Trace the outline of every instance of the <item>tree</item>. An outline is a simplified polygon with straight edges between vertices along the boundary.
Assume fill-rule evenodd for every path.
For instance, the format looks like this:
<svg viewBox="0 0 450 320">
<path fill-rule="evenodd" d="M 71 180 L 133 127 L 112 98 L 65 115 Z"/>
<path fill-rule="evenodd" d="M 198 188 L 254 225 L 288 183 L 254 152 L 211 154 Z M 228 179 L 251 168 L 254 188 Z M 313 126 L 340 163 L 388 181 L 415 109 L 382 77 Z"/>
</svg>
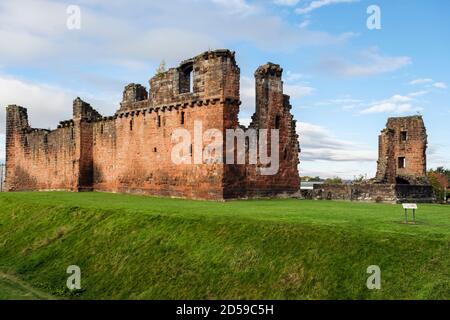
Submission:
<svg viewBox="0 0 450 320">
<path fill-rule="evenodd" d="M 165 60 L 162 60 L 156 72 L 156 75 L 160 75 L 166 72 L 166 64 Z"/>
<path fill-rule="evenodd" d="M 338 185 L 343 184 L 343 180 L 342 179 L 338 177 L 333 177 L 335 178 L 330 178 L 325 181 L 326 184 L 334 185 Z"/>
<path fill-rule="evenodd" d="M 435 170 L 437 171 L 430 170 L 428 173 L 428 178 L 430 183 L 433 188 L 438 201 L 446 201 L 447 191 L 447 190 L 449 186 L 448 176 L 444 175 L 441 170 Z"/>
<path fill-rule="evenodd" d="M 449 183 L 450 185 L 450 169 L 447 169 L 443 167 L 438 167 L 434 172 L 441 174 L 447 177 Z"/>
<path fill-rule="evenodd" d="M 357 183 L 357 184 L 359 183 L 360 184 L 366 181 L 367 180 L 366 177 L 367 176 L 361 175 L 357 176 L 356 175 L 353 181 L 353 183 Z"/>
</svg>

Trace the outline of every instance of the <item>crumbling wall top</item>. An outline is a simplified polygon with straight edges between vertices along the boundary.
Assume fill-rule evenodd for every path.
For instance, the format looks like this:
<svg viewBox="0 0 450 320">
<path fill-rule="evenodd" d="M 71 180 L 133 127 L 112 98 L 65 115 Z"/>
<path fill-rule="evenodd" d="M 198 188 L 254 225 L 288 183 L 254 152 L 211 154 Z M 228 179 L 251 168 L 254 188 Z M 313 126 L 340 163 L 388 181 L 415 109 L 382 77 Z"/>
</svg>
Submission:
<svg viewBox="0 0 450 320">
<path fill-rule="evenodd" d="M 102 115 L 99 113 L 93 108 L 92 108 L 90 104 L 84 101 L 79 97 L 77 97 L 73 102 L 73 118 L 76 119 L 80 119 L 93 120 L 97 119 L 102 118 Z"/>
<path fill-rule="evenodd" d="M 275 76 L 281 78 L 282 76 L 283 70 L 280 65 L 269 62 L 266 64 L 261 66 L 257 69 L 255 73 L 255 77 Z"/>
</svg>

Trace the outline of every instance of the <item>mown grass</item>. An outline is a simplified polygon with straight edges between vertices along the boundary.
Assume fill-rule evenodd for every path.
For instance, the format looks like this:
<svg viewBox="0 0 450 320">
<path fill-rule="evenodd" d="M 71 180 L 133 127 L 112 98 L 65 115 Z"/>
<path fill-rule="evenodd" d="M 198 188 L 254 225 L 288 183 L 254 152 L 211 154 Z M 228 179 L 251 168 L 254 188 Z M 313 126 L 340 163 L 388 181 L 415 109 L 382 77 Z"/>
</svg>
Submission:
<svg viewBox="0 0 450 320">
<path fill-rule="evenodd" d="M 450 299 L 450 207 L 436 205 L 419 205 L 418 225 L 404 225 L 402 207 L 395 205 L 287 200 L 257 200 L 220 203 L 95 193 L 9 193 L 0 195 L 0 271 L 16 275 L 35 287 L 58 297 L 83 299 Z M 66 269 L 70 265 L 79 265 L 82 271 L 82 291 L 70 293 L 65 286 L 67 278 Z M 366 288 L 366 268 L 371 265 L 380 265 L 382 272 L 382 289 L 373 291 Z"/>
<path fill-rule="evenodd" d="M 24 283 L 21 280 L 9 275 L 7 275 L 0 273 L 0 300 L 45 300 L 54 299 L 50 295 L 35 289 Z"/>
</svg>

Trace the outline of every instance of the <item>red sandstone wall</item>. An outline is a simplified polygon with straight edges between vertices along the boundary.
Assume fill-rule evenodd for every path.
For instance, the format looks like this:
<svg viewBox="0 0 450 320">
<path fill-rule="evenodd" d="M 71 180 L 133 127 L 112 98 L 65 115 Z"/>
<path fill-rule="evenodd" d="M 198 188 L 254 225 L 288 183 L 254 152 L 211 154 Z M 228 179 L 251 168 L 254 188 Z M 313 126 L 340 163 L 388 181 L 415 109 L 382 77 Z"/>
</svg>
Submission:
<svg viewBox="0 0 450 320">
<path fill-rule="evenodd" d="M 149 98 L 145 88 L 134 83 L 126 87 L 120 109 L 113 117 L 104 118 L 88 104 L 77 98 L 73 107 L 74 120 L 63 122 L 55 131 L 36 130 L 29 128 L 25 109 L 14 107 L 8 108 L 7 150 L 7 185 L 10 190 L 58 190 L 126 192 L 199 199 L 222 199 L 241 197 L 270 196 L 282 193 L 294 193 L 299 190 L 298 159 L 298 137 L 295 131 L 295 122 L 290 112 L 289 98 L 283 95 L 281 78 L 282 70 L 278 65 L 268 64 L 257 70 L 257 109 L 251 127 L 257 129 L 273 129 L 279 116 L 280 136 L 280 166 L 277 175 L 265 176 L 260 174 L 256 165 L 202 164 L 175 164 L 171 158 L 173 130 L 181 128 L 187 129 L 194 140 L 194 123 L 199 120 L 202 125 L 202 134 L 209 129 L 218 129 L 226 138 L 226 129 L 238 128 L 240 70 L 234 59 L 234 53 L 223 50 L 203 54 L 182 63 L 180 67 L 154 77 L 150 81 L 151 88 Z M 193 72 L 193 92 L 185 91 L 189 88 L 188 72 Z M 205 140 L 201 146 L 200 153 L 210 141 Z M 192 150 L 195 154 L 195 143 L 192 139 Z M 180 122 L 184 112 L 184 124 Z"/>
<path fill-rule="evenodd" d="M 13 106 L 8 108 L 7 113 L 8 128 L 7 139 L 7 175 L 6 180 L 7 190 L 12 191 L 35 190 L 77 190 L 78 168 L 78 164 L 75 160 L 76 156 L 78 130 L 73 127 L 62 128 L 52 131 L 32 129 L 28 126 L 26 111 L 20 110 L 19 107 Z M 19 115 L 23 118 L 24 123 L 20 124 L 13 119 Z"/>
<path fill-rule="evenodd" d="M 390 118 L 385 129 L 380 136 L 379 147 L 379 156 L 377 176 L 377 180 L 381 182 L 393 184 L 401 180 L 407 181 L 411 184 L 427 184 L 426 171 L 426 160 L 427 138 L 426 129 L 422 117 L 418 116 L 411 117 Z M 406 157 L 406 168 L 399 168 L 398 161 L 399 157 Z M 401 136 L 402 131 L 407 132 L 407 137 L 406 141 L 402 141 Z"/>
<path fill-rule="evenodd" d="M 194 121 L 203 121 L 203 131 L 214 128 L 223 128 L 223 122 L 220 116 L 224 111 L 224 105 L 218 102 L 206 105 L 180 108 L 141 112 L 127 115 L 123 114 L 112 120 L 96 122 L 94 126 L 94 144 L 93 148 L 94 168 L 94 189 L 102 191 L 141 193 L 178 197 L 185 197 L 199 199 L 223 199 L 222 183 L 223 177 L 223 164 L 195 165 L 175 165 L 171 158 L 172 143 L 171 136 L 174 129 L 184 128 L 191 132 L 192 139 L 194 135 Z M 181 126 L 181 112 L 185 112 L 185 124 Z M 161 127 L 158 127 L 157 116 L 161 116 Z M 208 142 L 204 141 L 203 146 Z M 130 125 L 132 121 L 132 130 Z"/>
<path fill-rule="evenodd" d="M 279 129 L 279 168 L 277 173 L 273 175 L 262 175 L 259 170 L 262 165 L 230 166 L 226 167 L 228 180 L 225 184 L 225 195 L 231 198 L 238 197 L 260 197 L 287 194 L 293 194 L 299 192 L 300 186 L 300 180 L 298 170 L 299 159 L 298 157 L 299 149 L 298 136 L 296 132 L 296 124 L 290 111 L 291 107 L 289 101 L 289 97 L 283 94 L 282 70 L 280 65 L 269 64 L 259 67 L 255 74 L 256 86 L 256 110 L 250 128 L 255 129 L 267 129 L 271 130 L 275 129 Z M 267 142 L 268 144 L 268 150 L 271 150 L 270 135 Z"/>
</svg>

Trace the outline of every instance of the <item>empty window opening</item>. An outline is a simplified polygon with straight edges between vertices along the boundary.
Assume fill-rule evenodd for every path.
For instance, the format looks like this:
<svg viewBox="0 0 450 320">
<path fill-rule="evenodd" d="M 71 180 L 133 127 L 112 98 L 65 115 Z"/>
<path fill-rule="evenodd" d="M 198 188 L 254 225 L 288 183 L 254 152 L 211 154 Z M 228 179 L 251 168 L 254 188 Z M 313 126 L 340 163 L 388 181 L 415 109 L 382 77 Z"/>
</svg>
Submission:
<svg viewBox="0 0 450 320">
<path fill-rule="evenodd" d="M 277 115 L 275 119 L 275 129 L 280 129 L 281 121 L 281 117 Z"/>
<path fill-rule="evenodd" d="M 102 123 L 100 130 L 101 134 L 105 133 L 104 132 L 104 127 Z"/>
<path fill-rule="evenodd" d="M 194 92 L 194 73 L 192 70 L 189 75 L 189 92 L 192 93 Z"/>
<path fill-rule="evenodd" d="M 181 125 L 184 125 L 185 123 L 185 112 L 181 112 Z"/>
<path fill-rule="evenodd" d="M 191 158 L 193 154 L 193 145 L 191 143 L 189 150 L 189 154 Z"/>
<path fill-rule="evenodd" d="M 73 140 L 75 138 L 74 135 L 74 128 L 71 128 L 71 139 Z"/>
<path fill-rule="evenodd" d="M 130 120 L 130 131 L 133 131 L 133 120 Z"/>
<path fill-rule="evenodd" d="M 157 149 L 156 146 L 153 150 L 156 154 L 157 150 Z"/>
<path fill-rule="evenodd" d="M 194 91 L 194 76 L 193 65 L 189 64 L 185 66 L 179 71 L 179 88 L 180 94 L 187 93 L 193 93 Z"/>
<path fill-rule="evenodd" d="M 157 120 L 157 126 L 160 127 L 161 127 L 161 117 L 162 116 L 158 115 Z"/>
<path fill-rule="evenodd" d="M 401 141 L 404 142 L 408 140 L 408 132 L 406 131 L 401 131 L 400 136 Z"/>
<path fill-rule="evenodd" d="M 399 169 L 403 169 L 406 168 L 406 158 L 404 157 L 399 157 L 398 160 L 398 167 Z"/>
</svg>

